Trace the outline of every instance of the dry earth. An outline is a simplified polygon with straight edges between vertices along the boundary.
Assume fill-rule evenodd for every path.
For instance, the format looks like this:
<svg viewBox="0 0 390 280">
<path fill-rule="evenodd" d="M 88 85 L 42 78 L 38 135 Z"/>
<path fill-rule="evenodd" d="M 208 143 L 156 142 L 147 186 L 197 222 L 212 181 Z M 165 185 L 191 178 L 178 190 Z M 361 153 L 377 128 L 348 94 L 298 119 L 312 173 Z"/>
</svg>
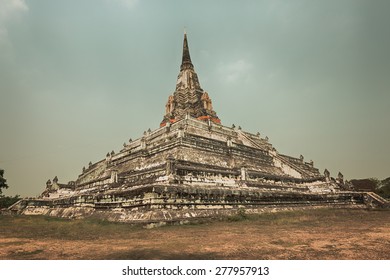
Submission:
<svg viewBox="0 0 390 280">
<path fill-rule="evenodd" d="M 390 210 L 375 211 L 344 209 L 317 209 L 301 211 L 272 213 L 259 215 L 239 216 L 227 219 L 206 221 L 183 225 L 166 226 L 150 229 L 132 225 L 112 223 L 93 220 L 64 220 L 39 216 L 0 216 L 0 259 L 390 259 Z"/>
</svg>

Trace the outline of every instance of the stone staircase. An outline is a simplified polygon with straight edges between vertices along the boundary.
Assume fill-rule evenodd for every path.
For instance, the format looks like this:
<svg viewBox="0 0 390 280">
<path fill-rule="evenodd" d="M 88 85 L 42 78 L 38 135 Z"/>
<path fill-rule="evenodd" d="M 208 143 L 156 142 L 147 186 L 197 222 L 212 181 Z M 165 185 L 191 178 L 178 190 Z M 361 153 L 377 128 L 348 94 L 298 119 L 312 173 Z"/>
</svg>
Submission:
<svg viewBox="0 0 390 280">
<path fill-rule="evenodd" d="M 273 156 L 285 164 L 291 167 L 307 178 L 313 177 L 313 175 L 306 170 L 295 164 L 287 160 L 278 154 L 277 153 L 274 155 Z M 247 141 L 253 146 L 259 149 L 264 150 L 264 148 L 249 137 L 243 132 L 242 131 L 238 131 L 238 135 L 245 139 Z"/>
<path fill-rule="evenodd" d="M 390 208 L 390 201 L 380 196 L 373 192 L 366 192 L 365 195 L 366 204 L 371 206 L 374 207 L 386 208 Z"/>
</svg>

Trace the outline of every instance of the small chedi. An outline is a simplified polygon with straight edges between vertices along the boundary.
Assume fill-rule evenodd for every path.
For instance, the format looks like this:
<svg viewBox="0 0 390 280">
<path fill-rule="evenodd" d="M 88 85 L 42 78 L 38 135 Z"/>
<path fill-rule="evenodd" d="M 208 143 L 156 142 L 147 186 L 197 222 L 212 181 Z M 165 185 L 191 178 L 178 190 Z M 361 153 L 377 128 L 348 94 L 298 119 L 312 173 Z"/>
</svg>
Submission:
<svg viewBox="0 0 390 280">
<path fill-rule="evenodd" d="M 326 169 L 322 175 L 312 161 L 306 162 L 303 156 L 297 158 L 279 153 L 272 145 L 267 137 L 247 132 L 236 126 L 224 126 L 214 110 L 208 93 L 202 89 L 190 57 L 186 33 L 184 35 L 182 61 L 175 91 L 168 98 L 165 108 L 165 114 L 158 129 L 145 131 L 141 138 L 125 143 L 121 151 L 108 153 L 104 159 L 84 167 L 77 179 L 66 184 L 59 184 L 57 177 L 47 181 L 45 190 L 39 198 L 21 200 L 9 209 L 22 214 L 38 214 L 62 217 L 84 217 L 93 216 L 114 221 L 133 222 L 177 221 L 185 219 L 209 217 L 233 214 L 242 208 L 251 213 L 266 211 L 270 209 L 291 209 L 299 207 L 372 207 L 384 205 L 386 201 L 372 193 L 352 191 L 340 172 L 335 180 Z"/>
</svg>

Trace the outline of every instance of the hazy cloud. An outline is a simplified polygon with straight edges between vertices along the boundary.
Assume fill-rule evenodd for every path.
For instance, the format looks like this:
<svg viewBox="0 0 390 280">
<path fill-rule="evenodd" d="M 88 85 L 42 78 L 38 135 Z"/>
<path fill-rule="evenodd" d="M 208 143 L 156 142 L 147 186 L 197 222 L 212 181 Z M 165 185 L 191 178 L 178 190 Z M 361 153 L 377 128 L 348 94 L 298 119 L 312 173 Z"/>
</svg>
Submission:
<svg viewBox="0 0 390 280">
<path fill-rule="evenodd" d="M 138 4 L 139 0 L 118 0 L 121 4 L 125 6 L 126 8 L 131 9 L 136 8 L 134 7 Z"/>
<path fill-rule="evenodd" d="M 28 7 L 24 0 L 0 0 L 0 42 L 5 41 L 8 35 L 7 27 L 6 26 L 7 22 L 17 17 L 22 13 L 28 11 Z"/>
<path fill-rule="evenodd" d="M 248 81 L 250 78 L 251 71 L 253 67 L 253 65 L 247 61 L 243 59 L 241 59 L 225 64 L 220 67 L 220 71 L 226 82 L 230 83 L 234 83 L 238 82 L 242 83 L 244 81 Z"/>
<path fill-rule="evenodd" d="M 8 33 L 6 29 L 6 28 L 1 25 L 0 26 L 0 43 L 2 42 L 3 38 L 6 38 Z"/>
<path fill-rule="evenodd" d="M 28 11 L 28 7 L 24 0 L 1 0 L 0 3 L 0 23 L 3 23 L 8 20 L 14 17 L 19 15 L 22 12 Z"/>
</svg>

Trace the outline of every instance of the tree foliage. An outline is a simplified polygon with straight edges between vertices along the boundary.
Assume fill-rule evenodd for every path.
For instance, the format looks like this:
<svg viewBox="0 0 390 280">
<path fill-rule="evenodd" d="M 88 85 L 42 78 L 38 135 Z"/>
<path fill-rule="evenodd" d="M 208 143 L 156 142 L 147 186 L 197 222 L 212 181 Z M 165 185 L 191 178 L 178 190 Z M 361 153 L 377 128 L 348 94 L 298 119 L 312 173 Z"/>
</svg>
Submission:
<svg viewBox="0 0 390 280">
<path fill-rule="evenodd" d="M 3 208 L 7 208 L 14 204 L 15 203 L 20 200 L 20 196 L 18 195 L 12 197 L 10 196 L 0 196 L 0 209 Z"/>
<path fill-rule="evenodd" d="M 8 186 L 5 178 L 4 177 L 4 170 L 0 169 L 0 209 L 3 208 L 7 208 L 19 200 L 20 200 L 20 196 L 19 195 L 13 196 L 4 196 L 2 193 L 2 189 L 6 189 L 10 186 Z"/>
<path fill-rule="evenodd" d="M 2 194 L 2 190 L 3 188 L 6 189 L 8 188 L 8 186 L 6 182 L 6 179 L 4 177 L 4 170 L 0 169 L 0 195 Z"/>
<path fill-rule="evenodd" d="M 385 198 L 390 198 L 390 177 L 386 179 L 381 181 L 380 185 L 376 192 L 378 194 Z"/>
<path fill-rule="evenodd" d="M 383 180 L 380 180 L 376 178 L 356 179 L 354 179 L 350 181 L 353 185 L 356 191 L 367 191 L 374 192 L 381 196 L 385 198 L 390 198 L 390 177 Z"/>
</svg>

